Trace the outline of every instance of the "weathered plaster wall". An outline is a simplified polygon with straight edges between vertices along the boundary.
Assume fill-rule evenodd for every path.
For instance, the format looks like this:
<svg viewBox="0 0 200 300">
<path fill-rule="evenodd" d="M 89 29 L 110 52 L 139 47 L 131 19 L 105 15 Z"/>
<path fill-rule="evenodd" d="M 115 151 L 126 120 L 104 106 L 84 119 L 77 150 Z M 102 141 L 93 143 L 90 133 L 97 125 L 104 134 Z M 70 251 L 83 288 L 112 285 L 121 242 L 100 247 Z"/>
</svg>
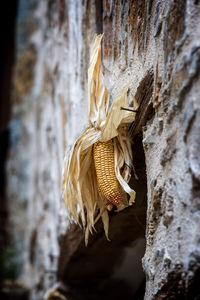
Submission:
<svg viewBox="0 0 200 300">
<path fill-rule="evenodd" d="M 153 105 L 155 109 L 155 115 L 146 125 L 143 129 L 143 142 L 145 153 L 147 173 L 148 199 L 146 240 L 147 239 L 146 251 L 143 261 L 143 265 L 147 281 L 145 299 L 151 299 L 170 298 L 181 299 L 185 296 L 191 299 L 200 293 L 197 287 L 197 281 L 199 269 L 199 231 L 200 221 L 199 216 L 200 176 L 199 170 L 200 164 L 198 149 L 200 145 L 199 134 L 199 102 L 200 33 L 199 29 L 200 21 L 200 3 L 196 1 L 105 1 L 103 30 L 105 34 L 104 41 L 104 57 L 105 73 L 110 90 L 115 92 L 124 84 L 131 81 L 131 92 L 135 94 L 147 72 L 152 68 L 154 76 Z"/>
<path fill-rule="evenodd" d="M 31 291 L 31 299 L 41 299 L 43 293 L 57 281 L 58 256 L 60 251 L 59 244 L 67 227 L 67 217 L 61 197 L 61 176 L 62 162 L 65 146 L 71 146 L 87 123 L 87 71 L 90 45 L 95 32 L 104 32 L 103 47 L 103 67 L 107 87 L 112 94 L 117 93 L 125 84 L 130 83 L 129 101 L 136 94 L 141 105 L 145 100 L 142 91 L 149 82 L 148 72 L 154 75 L 153 94 L 151 98 L 154 108 L 154 114 L 143 128 L 143 143 L 145 152 L 147 177 L 148 199 L 146 238 L 146 252 L 142 261 L 147 280 L 145 299 L 168 299 L 173 296 L 176 300 L 186 295 L 193 297 L 198 293 L 195 281 L 198 276 L 200 260 L 199 228 L 200 222 L 199 208 L 200 194 L 200 163 L 198 151 L 200 145 L 199 84 L 200 56 L 200 2 L 195 0 L 139 1 L 105 0 L 71 1 L 57 0 L 39 1 L 26 1 L 20 0 L 17 28 L 17 56 L 13 82 L 14 82 L 12 113 L 10 128 L 11 139 L 9 159 L 7 166 L 8 181 L 7 192 L 10 211 L 10 225 L 14 247 L 17 252 L 16 266 L 19 271 L 18 280 Z"/>
<path fill-rule="evenodd" d="M 34 1 L 19 1 L 17 28 L 17 42 L 16 65 L 13 78 L 12 113 L 12 119 L 10 123 L 10 148 L 7 166 L 8 181 L 7 194 L 10 216 L 10 225 L 12 237 L 12 246 L 17 254 L 14 260 L 18 275 L 18 282 L 31 290 L 31 299 L 40 299 L 46 290 L 56 281 L 59 250 L 59 239 L 65 231 L 67 226 L 67 216 L 61 196 L 62 164 L 65 146 L 71 146 L 75 139 L 84 127 L 87 121 L 86 85 L 87 79 L 87 61 L 86 52 L 89 53 L 89 41 L 90 33 L 85 34 L 82 27 L 86 26 L 84 19 L 86 12 L 86 5 L 80 6 L 78 1 Z"/>
</svg>

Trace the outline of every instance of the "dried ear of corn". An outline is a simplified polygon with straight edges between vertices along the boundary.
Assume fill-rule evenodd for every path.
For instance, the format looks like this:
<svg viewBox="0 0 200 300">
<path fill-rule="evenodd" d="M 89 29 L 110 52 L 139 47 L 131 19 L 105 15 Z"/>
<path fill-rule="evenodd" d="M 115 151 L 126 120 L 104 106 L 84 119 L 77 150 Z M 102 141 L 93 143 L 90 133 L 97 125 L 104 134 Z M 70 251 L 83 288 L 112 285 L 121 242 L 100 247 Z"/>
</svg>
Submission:
<svg viewBox="0 0 200 300">
<path fill-rule="evenodd" d="M 126 124 L 134 120 L 135 114 L 131 112 L 119 110 L 121 106 L 128 107 L 127 94 L 128 84 L 115 98 L 109 110 L 108 108 L 109 98 L 109 94 L 105 86 L 103 76 L 101 69 L 101 43 L 102 35 L 98 35 L 95 39 L 91 53 L 91 57 L 88 72 L 88 77 L 89 125 L 80 136 L 75 143 L 72 149 L 66 151 L 63 170 L 63 191 L 62 195 L 66 205 L 69 219 L 83 225 L 85 229 L 85 241 L 87 245 L 89 233 L 93 231 L 95 222 L 101 217 L 104 225 L 105 233 L 108 239 L 108 234 L 109 220 L 107 210 L 111 209 L 114 204 L 119 210 L 134 202 L 135 192 L 129 187 L 128 183 L 131 175 L 132 157 L 131 147 Z M 133 109 L 137 109 L 137 104 L 135 101 Z M 129 201 L 127 196 L 129 194 Z"/>
<path fill-rule="evenodd" d="M 96 172 L 97 177 L 98 189 L 99 193 L 103 200 L 104 204 L 106 208 L 112 208 L 113 205 L 119 207 L 123 205 L 123 199 L 120 190 L 119 183 L 116 176 L 115 172 L 114 159 L 114 147 L 113 142 L 114 141 L 110 140 L 106 142 L 97 142 L 93 145 L 93 149 L 94 161 Z"/>
</svg>

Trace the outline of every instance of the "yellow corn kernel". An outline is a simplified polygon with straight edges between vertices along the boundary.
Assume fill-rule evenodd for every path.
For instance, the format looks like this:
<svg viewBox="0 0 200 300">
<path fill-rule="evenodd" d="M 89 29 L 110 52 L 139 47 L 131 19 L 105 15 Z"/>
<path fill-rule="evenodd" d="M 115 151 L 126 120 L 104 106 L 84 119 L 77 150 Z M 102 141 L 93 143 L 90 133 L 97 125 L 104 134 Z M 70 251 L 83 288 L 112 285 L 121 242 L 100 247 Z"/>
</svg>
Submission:
<svg viewBox="0 0 200 300">
<path fill-rule="evenodd" d="M 121 193 L 120 194 L 119 184 L 115 174 L 114 159 L 114 147 L 111 139 L 110 141 L 104 142 L 96 142 L 93 146 L 93 153 L 95 168 L 96 170 L 97 180 L 99 192 L 103 200 L 105 205 L 108 210 L 112 209 L 112 205 L 114 205 L 118 207 L 122 205 L 123 205 L 123 199 Z"/>
</svg>

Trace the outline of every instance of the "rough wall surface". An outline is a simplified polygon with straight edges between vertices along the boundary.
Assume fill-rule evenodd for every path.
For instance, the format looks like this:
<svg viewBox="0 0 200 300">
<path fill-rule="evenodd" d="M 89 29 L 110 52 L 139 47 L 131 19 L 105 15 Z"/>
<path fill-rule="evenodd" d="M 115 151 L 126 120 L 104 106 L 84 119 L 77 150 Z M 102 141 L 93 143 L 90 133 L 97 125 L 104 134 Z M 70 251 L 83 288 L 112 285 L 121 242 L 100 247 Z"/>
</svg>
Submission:
<svg viewBox="0 0 200 300">
<path fill-rule="evenodd" d="M 114 95 L 124 86 L 130 82 L 129 101 L 135 94 L 141 106 L 145 99 L 142 92 L 149 83 L 149 71 L 153 76 L 153 93 L 149 96 L 154 108 L 154 113 L 145 124 L 141 123 L 146 164 L 148 199 L 146 237 L 146 251 L 142 261 L 146 279 L 146 288 L 145 299 L 181 299 L 185 296 L 192 300 L 199 292 L 197 282 L 200 265 L 200 238 L 199 234 L 200 218 L 199 210 L 200 200 L 200 161 L 199 157 L 200 137 L 200 87 L 199 83 L 200 57 L 200 2 L 195 0 L 139 1 L 102 0 L 73 1 L 57 0 L 40 1 L 34 0 L 26 1 L 20 0 L 17 27 L 17 57 L 13 81 L 14 85 L 12 111 L 12 119 L 10 125 L 11 140 L 9 160 L 7 165 L 8 183 L 7 191 L 10 215 L 10 225 L 14 247 L 17 252 L 16 266 L 18 271 L 17 279 L 30 290 L 31 299 L 41 299 L 44 292 L 54 284 L 57 279 L 56 273 L 58 268 L 59 242 L 67 227 L 67 217 L 61 198 L 61 183 L 62 161 L 65 147 L 72 145 L 87 123 L 87 71 L 90 45 L 95 32 L 104 32 L 103 45 L 103 69 L 108 90 Z"/>
<path fill-rule="evenodd" d="M 75 139 L 84 127 L 87 121 L 86 85 L 87 79 L 87 59 L 89 43 L 82 27 L 85 26 L 84 15 L 86 4 L 81 7 L 77 1 L 33 1 L 19 1 L 17 28 L 17 45 L 16 64 L 13 77 L 12 118 L 10 125 L 10 152 L 7 166 L 8 180 L 7 194 L 9 205 L 12 246 L 17 254 L 14 260 L 17 276 L 21 284 L 31 290 L 31 299 L 40 299 L 46 290 L 53 285 L 56 279 L 59 250 L 59 238 L 67 228 L 67 216 L 61 196 L 62 166 L 65 146 L 71 146 Z"/>
</svg>

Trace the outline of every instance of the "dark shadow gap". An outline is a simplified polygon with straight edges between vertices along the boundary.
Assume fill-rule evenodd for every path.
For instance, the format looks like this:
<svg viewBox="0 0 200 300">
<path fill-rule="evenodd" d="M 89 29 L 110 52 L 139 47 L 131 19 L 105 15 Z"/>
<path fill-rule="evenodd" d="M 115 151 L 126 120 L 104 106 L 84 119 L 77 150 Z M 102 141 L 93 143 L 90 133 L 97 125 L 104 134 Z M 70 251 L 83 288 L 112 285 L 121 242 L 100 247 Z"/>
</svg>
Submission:
<svg viewBox="0 0 200 300">
<path fill-rule="evenodd" d="M 8 217 L 8 210 L 6 200 L 6 165 L 7 155 L 9 147 L 9 125 L 11 110 L 11 95 L 12 75 L 14 63 L 15 51 L 15 27 L 17 11 L 18 1 L 14 0 L 10 2 L 4 2 L 0 15 L 0 24 L 1 22 L 0 31 L 1 38 L 0 57 L 0 243 L 1 247 L 0 266 L 0 281 L 4 279 L 7 274 L 7 270 L 5 270 L 5 265 L 3 257 L 3 251 L 7 246 L 8 242 L 8 238 L 6 230 L 7 221 Z"/>
<path fill-rule="evenodd" d="M 14 0 L 10 1 L 4 1 L 0 14 L 0 24 L 1 22 L 0 31 L 1 40 L 0 55 L 0 249 L 1 247 L 0 256 L 0 299 L 7 300 L 15 299 L 16 300 L 26 300 L 29 298 L 27 290 L 23 289 L 19 284 L 15 282 L 16 276 L 16 269 L 13 261 L 12 260 L 15 254 L 11 244 L 10 238 L 7 231 L 7 225 L 9 213 L 6 195 L 7 178 L 6 177 L 6 164 L 9 148 L 9 125 L 11 114 L 12 100 L 11 102 L 12 80 L 13 70 L 15 57 L 16 21 L 18 5 L 18 0 Z"/>
</svg>

